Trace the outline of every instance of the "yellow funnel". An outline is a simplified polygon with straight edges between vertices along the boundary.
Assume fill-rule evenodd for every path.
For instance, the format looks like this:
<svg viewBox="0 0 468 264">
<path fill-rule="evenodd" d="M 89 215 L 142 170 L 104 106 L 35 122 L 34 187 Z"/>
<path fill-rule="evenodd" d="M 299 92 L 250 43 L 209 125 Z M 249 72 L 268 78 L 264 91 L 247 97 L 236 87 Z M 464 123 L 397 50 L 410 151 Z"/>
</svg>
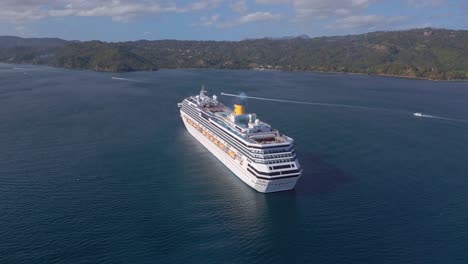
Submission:
<svg viewBox="0 0 468 264">
<path fill-rule="evenodd" d="M 234 107 L 234 113 L 237 115 L 241 115 L 245 114 L 246 110 L 245 112 L 245 106 L 243 105 L 235 104 Z"/>
</svg>

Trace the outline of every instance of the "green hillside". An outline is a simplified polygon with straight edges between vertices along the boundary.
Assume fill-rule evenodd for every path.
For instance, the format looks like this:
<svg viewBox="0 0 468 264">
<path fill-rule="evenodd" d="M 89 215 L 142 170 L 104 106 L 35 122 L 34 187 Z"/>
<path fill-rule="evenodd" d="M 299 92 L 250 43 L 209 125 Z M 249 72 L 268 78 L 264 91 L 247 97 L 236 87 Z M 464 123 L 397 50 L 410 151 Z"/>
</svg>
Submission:
<svg viewBox="0 0 468 264">
<path fill-rule="evenodd" d="M 379 74 L 424 78 L 440 80 L 451 79 L 468 79 L 468 30 L 451 30 L 426 28 L 402 31 L 376 32 L 358 35 L 313 38 L 257 39 L 234 42 L 220 41 L 188 41 L 168 40 L 109 43 L 96 41 L 84 42 L 68 42 L 50 39 L 37 43 L 38 39 L 22 39 L 12 46 L 12 40 L 6 41 L 0 36 L 0 62 L 44 64 L 59 67 L 96 70 L 101 71 L 129 71 L 180 68 L 258 69 L 273 69 L 289 71 L 313 71 Z"/>
</svg>

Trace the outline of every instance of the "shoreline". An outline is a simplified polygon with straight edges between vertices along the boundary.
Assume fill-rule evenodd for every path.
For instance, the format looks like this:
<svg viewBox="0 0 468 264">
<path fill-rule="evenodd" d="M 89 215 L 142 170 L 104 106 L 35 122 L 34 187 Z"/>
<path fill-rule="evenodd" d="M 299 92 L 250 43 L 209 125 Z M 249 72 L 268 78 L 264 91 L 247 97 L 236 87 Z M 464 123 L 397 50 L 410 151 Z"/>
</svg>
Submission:
<svg viewBox="0 0 468 264">
<path fill-rule="evenodd" d="M 422 80 L 438 82 L 468 82 L 468 78 L 466 79 L 433 79 L 421 77 L 400 75 L 370 73 L 330 71 L 323 71 L 301 70 L 292 70 L 270 69 L 239 68 L 238 69 L 201 67 L 199 68 L 195 67 L 181 68 L 160 68 L 156 70 L 145 70 L 123 71 L 97 71 L 92 69 L 82 68 L 76 68 L 60 67 L 44 64 L 18 63 L 13 63 L 15 64 L 0 61 L 0 63 L 8 65 L 24 65 L 39 66 L 43 66 L 60 69 L 71 70 L 76 70 L 83 71 L 83 70 L 96 72 L 116 74 L 122 73 L 137 72 L 156 72 L 160 70 L 244 70 L 262 72 L 289 72 L 312 73 L 341 74 L 358 75 L 379 76 L 384 77 L 399 78 L 417 80 Z"/>
<path fill-rule="evenodd" d="M 409 79 L 420 80 L 424 80 L 438 82 L 468 82 L 468 78 L 466 79 L 433 79 L 421 77 L 412 76 L 398 75 L 385 74 L 369 73 L 349 72 L 329 71 L 290 71 L 293 72 L 305 72 L 320 73 L 341 74 L 359 75 L 378 76 L 385 77 L 400 78 Z M 287 72 L 289 71 L 277 70 L 280 71 Z"/>
</svg>

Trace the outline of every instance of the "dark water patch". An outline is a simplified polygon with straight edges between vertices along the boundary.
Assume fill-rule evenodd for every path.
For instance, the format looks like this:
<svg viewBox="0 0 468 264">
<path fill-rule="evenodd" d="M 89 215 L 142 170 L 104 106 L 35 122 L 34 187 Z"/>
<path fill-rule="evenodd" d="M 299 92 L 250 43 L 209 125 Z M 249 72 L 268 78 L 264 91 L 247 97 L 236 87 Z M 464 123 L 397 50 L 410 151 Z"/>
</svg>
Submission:
<svg viewBox="0 0 468 264">
<path fill-rule="evenodd" d="M 355 178 L 348 174 L 338 167 L 331 165 L 318 155 L 306 152 L 301 152 L 299 158 L 304 172 L 300 183 L 294 191 L 295 194 L 300 196 L 305 195 L 314 195 L 330 193 L 347 184 L 352 182 Z"/>
</svg>

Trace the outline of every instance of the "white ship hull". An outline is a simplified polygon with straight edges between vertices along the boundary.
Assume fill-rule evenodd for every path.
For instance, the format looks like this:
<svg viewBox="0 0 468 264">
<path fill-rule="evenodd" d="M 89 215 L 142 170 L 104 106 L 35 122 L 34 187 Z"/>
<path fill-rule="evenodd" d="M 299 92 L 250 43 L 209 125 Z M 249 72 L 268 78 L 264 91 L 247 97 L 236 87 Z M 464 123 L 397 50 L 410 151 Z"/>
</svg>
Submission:
<svg viewBox="0 0 468 264">
<path fill-rule="evenodd" d="M 240 179 L 245 183 L 257 191 L 262 193 L 266 193 L 290 190 L 294 188 L 299 178 L 300 177 L 269 180 L 260 179 L 254 176 L 247 171 L 247 162 L 243 162 L 243 165 L 240 164 L 217 146 L 216 144 L 211 141 L 201 133 L 194 127 L 186 122 L 187 118 L 193 121 L 190 116 L 181 111 L 180 111 L 182 119 L 186 128 L 192 136 L 196 139 L 207 149 L 220 161 L 236 175 Z"/>
</svg>

